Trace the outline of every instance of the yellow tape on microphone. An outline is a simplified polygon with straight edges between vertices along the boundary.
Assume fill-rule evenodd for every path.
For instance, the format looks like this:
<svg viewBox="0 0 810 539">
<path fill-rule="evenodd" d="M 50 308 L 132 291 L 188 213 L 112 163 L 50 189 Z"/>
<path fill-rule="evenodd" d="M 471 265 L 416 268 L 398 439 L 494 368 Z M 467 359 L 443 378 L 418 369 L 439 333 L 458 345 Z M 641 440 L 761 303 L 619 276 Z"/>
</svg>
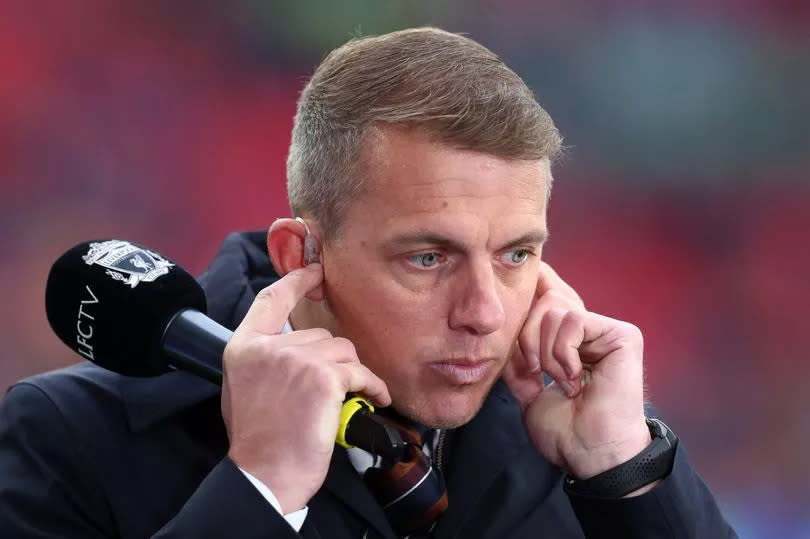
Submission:
<svg viewBox="0 0 810 539">
<path fill-rule="evenodd" d="M 351 419 L 357 412 L 370 413 L 374 413 L 374 406 L 368 401 L 360 397 L 353 397 L 345 402 L 341 410 L 339 421 L 339 425 L 336 437 L 336 442 L 343 447 L 348 448 L 356 447 L 347 442 L 345 438 L 346 430 Z"/>
</svg>

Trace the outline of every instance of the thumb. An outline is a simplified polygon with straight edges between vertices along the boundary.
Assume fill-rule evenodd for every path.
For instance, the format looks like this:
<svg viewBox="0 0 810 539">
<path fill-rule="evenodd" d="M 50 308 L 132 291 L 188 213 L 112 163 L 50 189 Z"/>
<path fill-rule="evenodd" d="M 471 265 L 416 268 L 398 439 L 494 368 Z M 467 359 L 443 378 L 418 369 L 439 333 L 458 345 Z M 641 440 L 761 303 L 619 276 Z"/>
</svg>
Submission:
<svg viewBox="0 0 810 539">
<path fill-rule="evenodd" d="M 541 372 L 529 372 L 522 354 L 519 347 L 515 346 L 515 350 L 509 360 L 508 360 L 502 373 L 502 377 L 512 393 L 519 402 L 521 409 L 525 411 L 528 406 L 540 395 L 544 389 L 542 374 Z"/>
<path fill-rule="evenodd" d="M 318 264 L 311 265 L 293 270 L 259 292 L 240 325 L 237 331 L 270 335 L 279 334 L 294 307 L 304 298 L 306 294 L 320 284 L 323 279 L 322 265 Z"/>
</svg>

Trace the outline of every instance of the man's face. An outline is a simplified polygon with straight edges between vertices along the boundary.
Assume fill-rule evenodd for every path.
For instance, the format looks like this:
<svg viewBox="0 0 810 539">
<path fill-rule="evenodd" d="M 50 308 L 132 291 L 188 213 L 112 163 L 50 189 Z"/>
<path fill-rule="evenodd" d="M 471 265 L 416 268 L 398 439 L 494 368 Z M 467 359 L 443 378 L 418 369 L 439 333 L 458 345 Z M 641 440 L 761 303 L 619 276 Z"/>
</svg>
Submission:
<svg viewBox="0 0 810 539">
<path fill-rule="evenodd" d="M 397 411 L 428 426 L 450 428 L 464 424 L 476 414 L 510 355 L 530 307 L 538 277 L 541 249 L 546 233 L 545 189 L 550 179 L 547 159 L 531 162 L 508 161 L 486 154 L 452 148 L 429 140 L 421 131 L 401 128 L 383 128 L 367 145 L 365 159 L 366 192 L 349 207 L 340 239 L 324 246 L 325 294 L 339 333 L 356 344 L 360 360 L 386 382 Z"/>
</svg>

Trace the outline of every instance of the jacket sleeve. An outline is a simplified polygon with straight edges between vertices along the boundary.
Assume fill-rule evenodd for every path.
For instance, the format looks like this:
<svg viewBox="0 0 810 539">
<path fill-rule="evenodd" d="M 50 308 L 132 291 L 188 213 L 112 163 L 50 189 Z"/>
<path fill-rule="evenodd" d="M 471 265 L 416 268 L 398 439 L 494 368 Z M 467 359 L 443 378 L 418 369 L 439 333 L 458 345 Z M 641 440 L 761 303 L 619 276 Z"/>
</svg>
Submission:
<svg viewBox="0 0 810 539">
<path fill-rule="evenodd" d="M 110 502 L 95 475 L 96 471 L 83 453 L 81 445 L 90 442 L 77 439 L 69 429 L 59 410 L 45 393 L 35 385 L 22 383 L 13 387 L 0 404 L 0 536 L 21 539 L 37 537 L 97 539 L 120 536 Z M 259 537 L 284 539 L 300 537 L 280 514 L 274 510 L 231 461 L 225 458 L 213 469 L 176 515 L 152 537 L 159 538 L 219 538 L 250 539 Z"/>
<path fill-rule="evenodd" d="M 156 539 L 184 538 L 193 537 L 202 539 L 228 537 L 241 539 L 264 538 L 295 538 L 300 537 L 284 518 L 273 508 L 230 459 L 225 458 L 213 469 L 175 517 L 153 536 Z"/>
<path fill-rule="evenodd" d="M 672 472 L 649 492 L 636 497 L 620 499 L 599 499 L 570 495 L 570 501 L 587 538 L 612 538 L 643 539 L 652 537 L 666 539 L 714 538 L 721 539 L 738 537 L 722 516 L 711 493 L 692 467 L 679 443 L 676 452 Z"/>
</svg>

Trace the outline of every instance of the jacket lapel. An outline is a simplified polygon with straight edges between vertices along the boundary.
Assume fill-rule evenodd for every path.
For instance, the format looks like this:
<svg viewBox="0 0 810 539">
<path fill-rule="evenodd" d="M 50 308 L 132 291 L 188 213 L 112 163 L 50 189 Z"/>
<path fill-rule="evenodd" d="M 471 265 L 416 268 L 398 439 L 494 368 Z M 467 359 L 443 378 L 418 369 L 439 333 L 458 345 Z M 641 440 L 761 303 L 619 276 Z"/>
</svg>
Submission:
<svg viewBox="0 0 810 539">
<path fill-rule="evenodd" d="M 437 523 L 433 536 L 441 538 L 457 537 L 470 512 L 475 510 L 480 499 L 513 456 L 529 442 L 524 429 L 519 407 L 504 383 L 500 380 L 494 387 L 482 408 L 473 420 L 457 432 L 457 441 L 450 454 L 450 460 L 446 475 L 449 505 L 448 510 Z"/>
<path fill-rule="evenodd" d="M 379 504 L 368 489 L 359 474 L 352 465 L 345 450 L 341 447 L 336 446 L 332 456 L 330 467 L 324 485 L 326 489 L 377 530 L 381 536 L 393 539 L 395 536 Z"/>
</svg>

